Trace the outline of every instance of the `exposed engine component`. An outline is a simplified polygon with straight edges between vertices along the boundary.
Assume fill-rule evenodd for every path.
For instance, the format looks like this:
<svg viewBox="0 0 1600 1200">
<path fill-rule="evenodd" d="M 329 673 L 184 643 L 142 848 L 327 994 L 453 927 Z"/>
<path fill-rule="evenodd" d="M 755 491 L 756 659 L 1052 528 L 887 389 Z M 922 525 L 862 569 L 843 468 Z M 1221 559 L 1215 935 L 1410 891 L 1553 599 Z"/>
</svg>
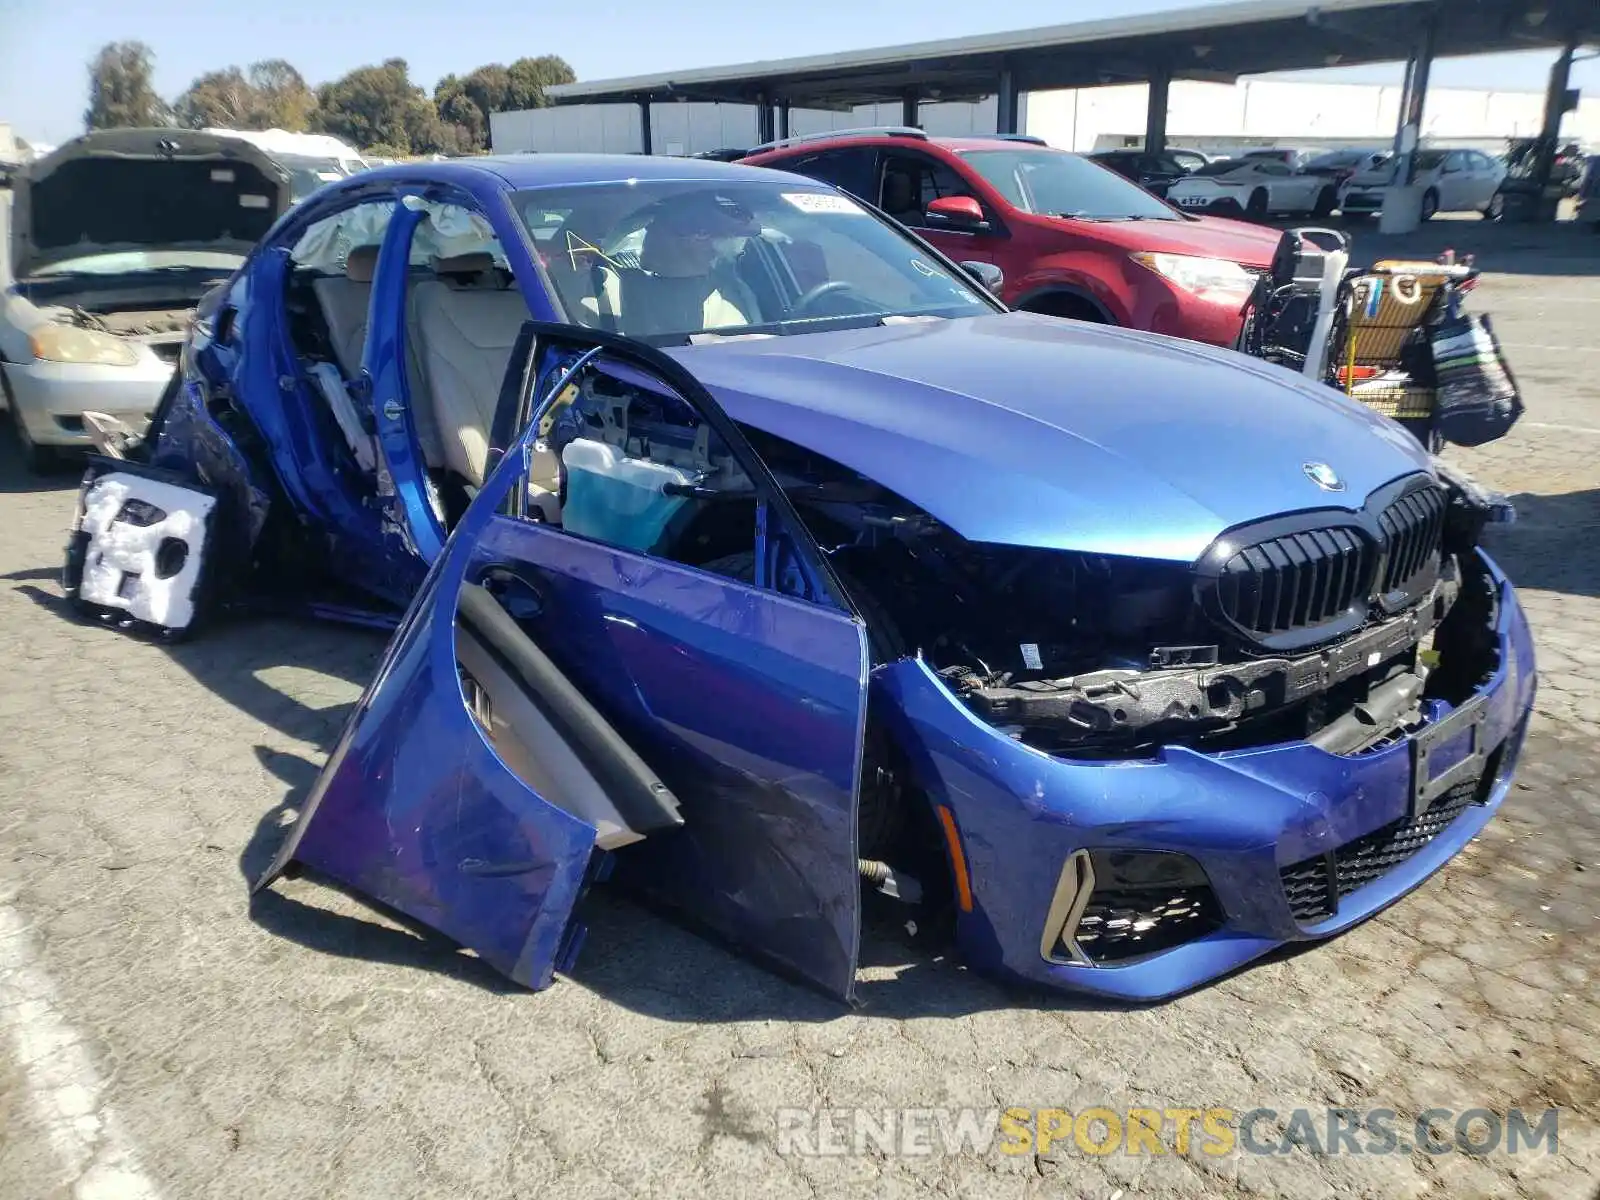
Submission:
<svg viewBox="0 0 1600 1200">
<path fill-rule="evenodd" d="M 1460 583 L 1453 576 L 1438 583 L 1426 601 L 1402 615 L 1374 625 L 1328 648 L 1294 657 L 1256 658 L 1186 669 L 1104 670 L 1063 678 L 1018 681 L 987 680 L 959 667 L 944 672 L 959 694 L 978 712 L 997 726 L 1014 728 L 1026 740 L 1057 750 L 1085 744 L 1130 748 L 1162 740 L 1182 741 L 1235 726 L 1257 715 L 1276 714 L 1334 694 L 1339 685 L 1357 683 L 1348 700 L 1350 707 L 1332 719 L 1340 733 L 1327 735 L 1328 748 L 1350 753 L 1361 748 L 1364 736 L 1378 737 L 1420 697 L 1426 669 L 1417 665 L 1415 651 L 1446 617 L 1458 594 Z M 1376 689 L 1397 679 L 1415 680 L 1415 691 L 1407 693 L 1408 703 L 1393 711 L 1393 688 L 1378 699 Z M 1354 724 L 1339 724 L 1358 712 Z"/>
</svg>

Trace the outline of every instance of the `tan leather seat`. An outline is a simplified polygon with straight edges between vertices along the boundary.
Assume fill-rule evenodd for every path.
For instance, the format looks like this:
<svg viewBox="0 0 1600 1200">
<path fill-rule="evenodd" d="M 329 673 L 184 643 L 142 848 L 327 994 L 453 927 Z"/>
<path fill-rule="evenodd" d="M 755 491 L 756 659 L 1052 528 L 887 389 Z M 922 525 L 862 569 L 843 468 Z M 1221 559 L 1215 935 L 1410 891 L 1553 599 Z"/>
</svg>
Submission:
<svg viewBox="0 0 1600 1200">
<path fill-rule="evenodd" d="M 335 357 L 346 378 L 353 381 L 360 375 L 369 321 L 372 284 L 380 248 L 374 244 L 353 248 L 347 257 L 345 275 L 317 278 L 312 285 L 327 326 Z M 418 337 L 414 321 L 409 320 L 406 334 L 407 384 L 413 407 L 413 417 L 425 463 L 432 468 L 442 467 L 446 463 L 437 430 L 427 378 L 419 368 L 417 352 Z"/>
<path fill-rule="evenodd" d="M 311 285 L 323 314 L 336 360 L 348 379 L 354 380 L 361 372 L 363 351 L 368 323 L 371 289 L 379 249 L 376 245 L 356 247 L 349 252 L 344 275 L 316 278 Z"/>
<path fill-rule="evenodd" d="M 488 253 L 473 253 L 435 261 L 435 278 L 418 281 L 411 290 L 408 318 L 421 375 L 426 381 L 443 464 L 475 487 L 483 482 L 489 435 L 504 376 L 516 338 L 529 313 L 520 292 L 503 281 Z"/>
</svg>

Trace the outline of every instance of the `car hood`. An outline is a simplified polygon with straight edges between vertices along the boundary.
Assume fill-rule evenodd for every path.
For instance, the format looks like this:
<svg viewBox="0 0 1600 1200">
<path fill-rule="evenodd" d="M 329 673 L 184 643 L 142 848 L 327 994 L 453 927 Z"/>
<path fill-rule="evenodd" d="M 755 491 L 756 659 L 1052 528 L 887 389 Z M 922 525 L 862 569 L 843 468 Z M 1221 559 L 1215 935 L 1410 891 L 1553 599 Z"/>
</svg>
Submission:
<svg viewBox="0 0 1600 1200">
<path fill-rule="evenodd" d="M 1398 477 L 1428 468 L 1428 456 L 1406 432 L 1339 393 L 1257 360 L 1190 342 L 1029 314 L 1011 314 L 709 344 L 670 351 L 713 392 L 733 419 L 825 455 L 892 490 L 971 540 L 1190 562 L 1229 527 L 1273 515 L 1318 508 L 1358 509 L 1368 492 Z M 1328 464 L 1344 484 L 1342 492 L 1325 491 L 1311 479 L 1307 464 Z"/>
<path fill-rule="evenodd" d="M 289 201 L 289 173 L 260 149 L 240 139 L 192 131 L 164 128 L 106 130 L 80 137 L 27 166 L 14 181 L 11 248 L 12 274 L 21 279 L 50 264 L 93 255 L 139 251 L 202 251 L 244 255 L 269 230 Z"/>
<path fill-rule="evenodd" d="M 1187 217 L 1171 221 L 1153 220 L 1113 222 L 1077 223 L 1075 231 L 1082 233 L 1085 228 L 1092 229 L 1098 240 L 1121 247 L 1129 252 L 1157 252 L 1226 259 L 1248 267 L 1263 269 L 1270 267 L 1283 234 L 1277 230 L 1217 217 Z M 1181 180 L 1173 190 L 1183 187 L 1186 180 Z"/>
</svg>

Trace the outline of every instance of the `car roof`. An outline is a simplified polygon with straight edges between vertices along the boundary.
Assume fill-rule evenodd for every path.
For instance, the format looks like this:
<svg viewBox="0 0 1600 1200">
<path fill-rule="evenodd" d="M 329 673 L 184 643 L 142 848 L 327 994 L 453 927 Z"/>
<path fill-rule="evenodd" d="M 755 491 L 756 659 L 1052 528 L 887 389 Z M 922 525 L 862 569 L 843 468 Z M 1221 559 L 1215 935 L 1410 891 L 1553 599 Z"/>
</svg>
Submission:
<svg viewBox="0 0 1600 1200">
<path fill-rule="evenodd" d="M 396 164 L 360 173 L 352 180 L 375 181 L 385 178 L 408 179 L 420 178 L 463 182 L 470 177 L 495 176 L 515 189 L 577 184 L 639 181 L 773 181 L 776 177 L 797 178 L 769 169 L 695 158 L 615 154 L 530 153 Z"/>
<path fill-rule="evenodd" d="M 750 151 L 751 157 L 814 151 L 819 148 L 858 145 L 891 145 L 909 149 L 936 147 L 958 153 L 973 150 L 1013 149 L 1023 151 L 1065 153 L 1052 147 L 1012 136 L 1000 135 L 932 136 L 920 137 L 889 131 L 874 131 L 867 132 L 840 131 L 839 136 L 811 135 L 785 143 L 758 147 Z"/>
</svg>

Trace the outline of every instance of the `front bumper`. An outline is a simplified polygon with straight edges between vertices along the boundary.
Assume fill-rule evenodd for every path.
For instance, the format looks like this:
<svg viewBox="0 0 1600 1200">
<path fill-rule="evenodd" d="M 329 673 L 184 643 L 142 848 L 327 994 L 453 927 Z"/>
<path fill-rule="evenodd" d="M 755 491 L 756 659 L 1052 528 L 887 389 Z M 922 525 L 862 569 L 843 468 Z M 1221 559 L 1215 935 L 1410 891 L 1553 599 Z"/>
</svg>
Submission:
<svg viewBox="0 0 1600 1200">
<path fill-rule="evenodd" d="M 83 430 L 82 413 L 89 410 L 109 413 L 136 430 L 143 430 L 175 368 L 172 364 L 158 361 L 125 367 L 35 361 L 27 364 L 8 363 L 3 367 L 14 410 L 13 418 L 22 422 L 31 441 L 43 446 L 88 447 L 92 441 Z"/>
<path fill-rule="evenodd" d="M 1133 1000 L 1159 999 L 1197 986 L 1286 943 L 1328 937 L 1383 909 L 1434 873 L 1486 825 L 1506 795 L 1535 690 L 1533 646 L 1527 623 L 1509 582 L 1483 557 L 1498 593 L 1499 666 L 1469 703 L 1474 727 L 1438 740 L 1426 727 L 1416 735 L 1358 755 L 1338 757 L 1303 741 L 1215 755 L 1172 747 L 1145 761 L 1071 762 L 1029 749 L 982 722 L 951 696 L 923 663 L 902 661 L 879 678 L 897 702 L 918 775 L 939 804 L 949 805 L 970 875 L 972 908 L 958 916 L 958 938 L 966 962 L 993 973 L 1056 987 Z M 1090 924 L 1091 942 L 1139 920 L 1187 922 L 1199 934 L 1172 946 L 1095 964 L 1058 940 L 1059 927 L 1086 912 L 1072 894 L 1086 861 L 1163 855 L 1201 871 L 1210 896 L 1198 898 L 1175 885 L 1158 913 L 1139 915 L 1106 900 Z M 1413 811 L 1413 762 L 1440 785 L 1473 737 L 1486 772 L 1480 786 L 1441 787 L 1428 808 Z M 1344 885 L 1333 890 L 1313 869 L 1329 863 Z"/>
<path fill-rule="evenodd" d="M 1186 212 L 1201 214 L 1236 216 L 1244 212 L 1244 200 L 1230 193 L 1187 194 L 1181 191 L 1175 196 L 1169 191 L 1167 198 L 1170 203 Z"/>
</svg>

